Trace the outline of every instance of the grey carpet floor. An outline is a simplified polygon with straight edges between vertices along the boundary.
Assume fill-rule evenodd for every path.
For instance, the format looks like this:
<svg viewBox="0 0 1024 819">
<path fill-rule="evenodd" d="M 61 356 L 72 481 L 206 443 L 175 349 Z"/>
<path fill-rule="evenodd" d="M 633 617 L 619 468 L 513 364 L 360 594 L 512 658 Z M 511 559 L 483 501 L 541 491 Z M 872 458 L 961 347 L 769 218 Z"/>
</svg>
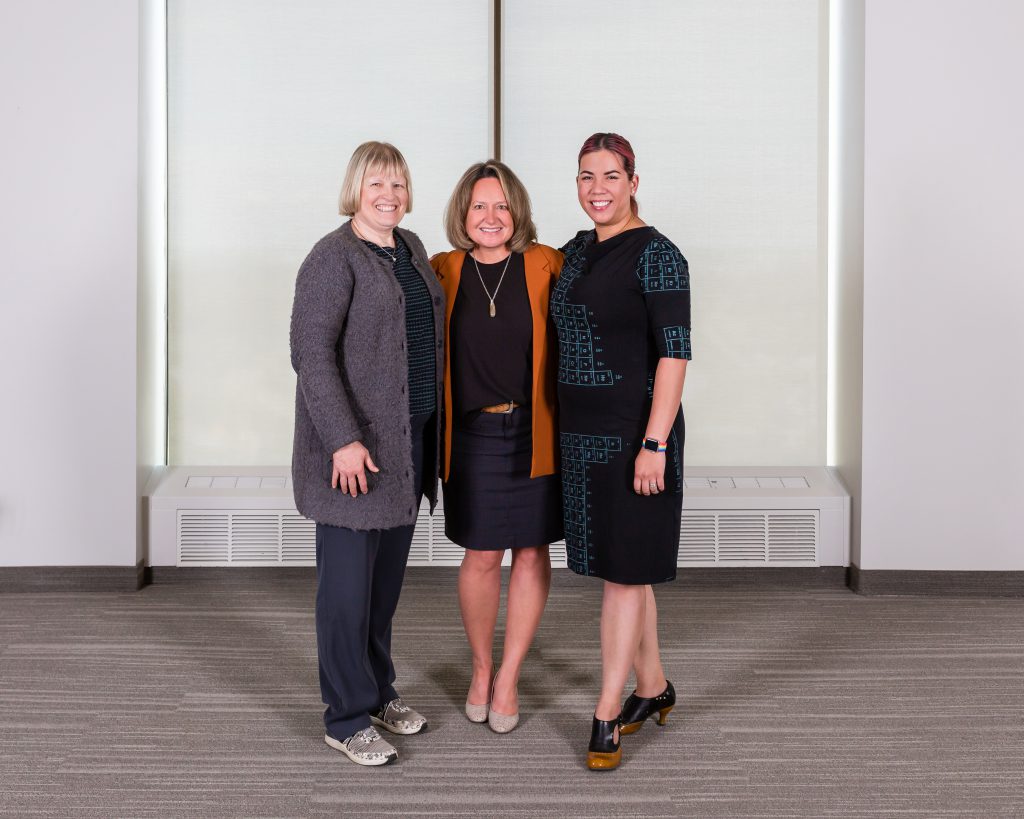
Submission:
<svg viewBox="0 0 1024 819">
<path fill-rule="evenodd" d="M 861 817 L 1024 816 L 1024 600 L 1014 599 L 866 598 L 833 586 L 784 587 L 767 584 L 671 584 L 658 590 L 664 661 L 681 699 L 664 729 L 652 723 L 624 742 L 624 764 L 615 772 L 594 775 L 583 767 L 599 674 L 598 582 L 556 570 L 552 596 L 521 684 L 522 725 L 506 737 L 469 723 L 460 712 L 468 680 L 468 655 L 456 607 L 454 569 L 412 569 L 409 573 L 395 629 L 394 651 L 401 693 L 430 719 L 429 733 L 393 739 L 401 755 L 398 764 L 379 769 L 358 768 L 322 742 L 312 606 L 315 580 L 307 572 L 178 572 L 137 593 L 0 594 L 0 814 L 19 816 L 532 816 Z"/>
</svg>

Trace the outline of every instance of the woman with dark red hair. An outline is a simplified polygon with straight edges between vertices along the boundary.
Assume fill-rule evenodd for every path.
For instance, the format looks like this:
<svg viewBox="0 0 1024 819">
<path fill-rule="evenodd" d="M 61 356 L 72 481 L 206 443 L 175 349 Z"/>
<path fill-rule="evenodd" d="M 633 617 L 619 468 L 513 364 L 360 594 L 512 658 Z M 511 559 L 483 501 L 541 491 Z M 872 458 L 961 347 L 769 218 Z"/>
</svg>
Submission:
<svg viewBox="0 0 1024 819">
<path fill-rule="evenodd" d="M 614 133 L 596 133 L 587 140 L 580 151 L 577 184 L 579 202 L 595 227 L 581 232 L 561 249 L 566 257 L 549 306 L 559 337 L 558 399 L 565 530 L 569 565 L 575 572 L 604 579 L 601 627 L 603 674 L 588 753 L 588 767 L 593 770 L 615 769 L 621 761 L 620 735 L 638 731 L 651 715 L 662 725 L 675 703 L 675 693 L 662 668 L 657 639 L 657 614 L 652 585 L 675 579 L 682 504 L 682 459 L 684 432 L 681 398 L 690 346 L 690 300 L 687 262 L 673 243 L 638 217 L 636 160 L 628 140 Z M 620 696 L 632 669 L 636 675 L 636 689 L 623 706 Z"/>
</svg>

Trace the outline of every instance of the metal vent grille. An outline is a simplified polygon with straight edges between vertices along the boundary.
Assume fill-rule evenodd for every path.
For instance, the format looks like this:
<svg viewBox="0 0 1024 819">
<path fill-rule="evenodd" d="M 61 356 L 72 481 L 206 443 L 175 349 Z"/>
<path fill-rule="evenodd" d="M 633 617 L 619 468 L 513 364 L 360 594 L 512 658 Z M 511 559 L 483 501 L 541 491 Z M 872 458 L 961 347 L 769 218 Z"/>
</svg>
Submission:
<svg viewBox="0 0 1024 819">
<path fill-rule="evenodd" d="M 817 527 L 817 514 L 813 512 L 778 514 L 768 515 L 768 559 L 769 563 L 804 561 L 816 561 Z"/>
<path fill-rule="evenodd" d="M 733 511 L 683 511 L 678 565 L 818 565 L 819 518 L 817 510 L 741 510 Z M 178 510 L 178 566 L 206 566 L 315 565 L 315 523 L 292 511 Z M 464 550 L 444 537 L 443 512 L 430 516 L 424 509 L 418 517 L 408 565 L 460 565 Z M 566 548 L 563 540 L 550 545 L 552 565 L 566 566 Z"/>
<path fill-rule="evenodd" d="M 178 565 L 218 565 L 228 562 L 230 558 L 230 517 L 228 513 L 216 512 L 201 512 L 197 513 L 179 512 L 178 531 L 179 555 Z"/>
<path fill-rule="evenodd" d="M 408 560 L 408 565 L 426 565 L 430 563 L 431 542 L 434 536 L 433 520 L 431 516 L 421 511 L 417 519 Z"/>
<path fill-rule="evenodd" d="M 315 522 L 311 521 L 296 513 L 282 514 L 282 527 L 281 562 L 293 565 L 315 565 L 316 552 L 315 547 Z"/>
<path fill-rule="evenodd" d="M 738 513 L 720 514 L 718 521 L 718 561 L 764 562 L 767 556 L 765 515 L 761 513 Z"/>
<path fill-rule="evenodd" d="M 311 565 L 315 563 L 315 524 L 292 511 L 282 510 L 276 511 L 178 510 L 178 566 L 205 566 L 228 565 L 251 566 L 288 564 L 293 565 Z"/>
<path fill-rule="evenodd" d="M 817 565 L 818 510 L 792 510 L 778 511 L 738 510 L 734 511 L 717 511 L 683 512 L 679 559 L 679 566 L 699 564 L 758 565 Z"/>
<path fill-rule="evenodd" d="M 713 513 L 690 513 L 684 512 L 681 531 L 679 558 L 679 564 L 683 565 L 687 562 L 713 562 L 717 560 L 716 542 L 717 538 L 717 515 Z"/>
</svg>

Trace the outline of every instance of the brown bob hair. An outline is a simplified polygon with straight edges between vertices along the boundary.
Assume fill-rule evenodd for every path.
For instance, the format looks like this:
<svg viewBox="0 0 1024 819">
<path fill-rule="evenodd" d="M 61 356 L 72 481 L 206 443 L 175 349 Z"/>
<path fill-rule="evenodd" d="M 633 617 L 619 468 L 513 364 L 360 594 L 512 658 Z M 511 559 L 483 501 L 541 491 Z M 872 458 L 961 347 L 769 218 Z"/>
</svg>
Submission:
<svg viewBox="0 0 1024 819">
<path fill-rule="evenodd" d="M 507 165 L 494 159 L 471 165 L 457 183 L 445 209 L 444 224 L 447 237 L 453 248 L 466 251 L 472 250 L 475 245 L 467 233 L 465 224 L 475 184 L 482 179 L 497 178 L 505 197 L 513 223 L 513 234 L 508 244 L 511 252 L 523 252 L 537 241 L 537 232 L 533 221 L 530 200 L 524 185 Z"/>
</svg>

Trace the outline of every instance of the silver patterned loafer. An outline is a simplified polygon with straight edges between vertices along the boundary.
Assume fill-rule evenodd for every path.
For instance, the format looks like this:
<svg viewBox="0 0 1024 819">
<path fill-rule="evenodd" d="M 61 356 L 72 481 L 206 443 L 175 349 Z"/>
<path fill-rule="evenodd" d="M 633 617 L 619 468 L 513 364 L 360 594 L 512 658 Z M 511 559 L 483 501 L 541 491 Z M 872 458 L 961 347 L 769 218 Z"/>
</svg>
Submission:
<svg viewBox="0 0 1024 819">
<path fill-rule="evenodd" d="M 378 712 L 370 715 L 372 723 L 392 733 L 403 735 L 417 734 L 426 728 L 427 722 L 423 716 L 402 702 L 401 698 L 396 698 L 385 704 Z"/>
<path fill-rule="evenodd" d="M 351 760 L 357 764 L 367 766 L 375 766 L 384 765 L 397 760 L 397 751 L 392 745 L 382 738 L 375 728 L 371 726 L 357 732 L 343 741 L 338 740 L 328 734 L 324 736 L 325 743 L 331 747 L 344 753 Z"/>
</svg>

